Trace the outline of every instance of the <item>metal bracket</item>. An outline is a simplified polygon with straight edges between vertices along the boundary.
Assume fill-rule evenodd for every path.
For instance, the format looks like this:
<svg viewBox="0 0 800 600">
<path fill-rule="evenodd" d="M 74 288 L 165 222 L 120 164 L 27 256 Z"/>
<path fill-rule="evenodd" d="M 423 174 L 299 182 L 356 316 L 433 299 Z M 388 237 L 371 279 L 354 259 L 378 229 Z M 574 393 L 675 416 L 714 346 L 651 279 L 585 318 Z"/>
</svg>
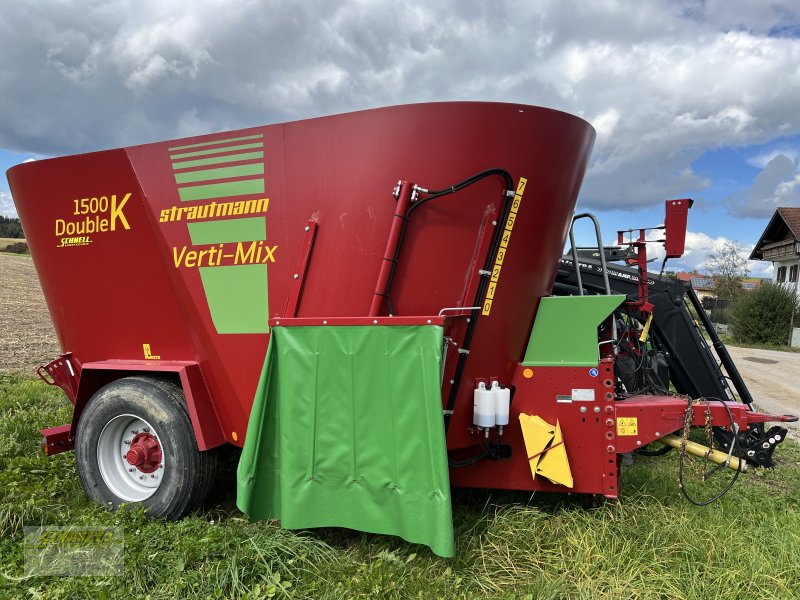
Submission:
<svg viewBox="0 0 800 600">
<path fill-rule="evenodd" d="M 438 314 L 439 316 L 443 316 L 445 312 L 469 311 L 480 310 L 481 306 L 473 306 L 469 307 L 449 307 L 441 309 Z M 467 315 L 454 315 L 457 316 L 469 316 Z"/>
<path fill-rule="evenodd" d="M 300 253 L 295 271 L 293 275 L 293 281 L 287 301 L 284 313 L 284 317 L 296 317 L 298 312 L 306 276 L 310 263 L 311 256 L 313 249 L 318 225 L 315 220 L 309 220 L 305 228 L 306 233 L 302 244 Z"/>
</svg>

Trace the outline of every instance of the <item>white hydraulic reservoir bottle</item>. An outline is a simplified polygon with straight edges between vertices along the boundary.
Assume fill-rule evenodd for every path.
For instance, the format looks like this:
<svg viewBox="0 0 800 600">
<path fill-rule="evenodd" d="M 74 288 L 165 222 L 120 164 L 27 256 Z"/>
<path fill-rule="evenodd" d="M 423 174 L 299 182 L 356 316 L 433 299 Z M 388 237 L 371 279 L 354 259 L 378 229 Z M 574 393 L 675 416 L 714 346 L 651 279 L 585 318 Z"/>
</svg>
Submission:
<svg viewBox="0 0 800 600">
<path fill-rule="evenodd" d="M 495 421 L 496 425 L 501 426 L 508 425 L 509 421 L 510 403 L 510 389 L 506 388 L 500 388 L 499 382 L 493 381 L 491 388 L 491 392 L 493 396 L 494 404 Z"/>
<path fill-rule="evenodd" d="M 480 382 L 478 386 L 474 391 L 474 406 L 473 421 L 474 425 L 484 428 L 489 428 L 494 427 L 495 423 L 495 413 L 494 415 L 495 405 L 494 395 L 491 390 L 487 390 L 484 383 Z"/>
</svg>

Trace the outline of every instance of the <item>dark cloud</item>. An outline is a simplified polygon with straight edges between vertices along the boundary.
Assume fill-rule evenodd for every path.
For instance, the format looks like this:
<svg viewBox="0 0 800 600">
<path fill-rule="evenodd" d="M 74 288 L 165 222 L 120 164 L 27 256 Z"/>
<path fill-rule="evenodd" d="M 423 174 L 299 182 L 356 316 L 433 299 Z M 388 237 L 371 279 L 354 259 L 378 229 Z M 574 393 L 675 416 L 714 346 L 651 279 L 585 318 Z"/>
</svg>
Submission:
<svg viewBox="0 0 800 600">
<path fill-rule="evenodd" d="M 742 217 L 770 218 L 778 207 L 800 206 L 800 173 L 797 162 L 784 154 L 778 154 L 767 162 L 766 166 L 756 177 L 752 185 L 748 188 L 732 195 L 727 201 L 733 213 Z"/>
</svg>

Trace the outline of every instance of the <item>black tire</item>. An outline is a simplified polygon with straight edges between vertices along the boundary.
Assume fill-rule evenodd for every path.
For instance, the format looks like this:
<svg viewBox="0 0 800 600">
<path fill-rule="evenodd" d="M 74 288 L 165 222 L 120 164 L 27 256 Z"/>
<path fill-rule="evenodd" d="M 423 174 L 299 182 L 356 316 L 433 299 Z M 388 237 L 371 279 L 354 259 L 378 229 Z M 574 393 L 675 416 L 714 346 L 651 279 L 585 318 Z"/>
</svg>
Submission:
<svg viewBox="0 0 800 600">
<path fill-rule="evenodd" d="M 201 505 L 215 480 L 218 454 L 214 451 L 200 452 L 197 447 L 183 392 L 180 387 L 167 380 L 143 376 L 134 376 L 117 380 L 105 386 L 93 395 L 80 417 L 75 442 L 77 469 L 82 487 L 89 498 L 113 509 L 125 504 L 146 506 L 149 517 L 178 520 Z M 142 434 L 157 442 L 151 461 L 141 467 L 126 463 L 119 449 L 131 446 L 116 446 L 117 441 L 121 444 L 130 444 L 131 428 L 143 423 Z"/>
<path fill-rule="evenodd" d="M 665 444 L 659 446 L 657 442 L 653 442 L 636 450 L 637 453 L 643 456 L 652 457 L 656 457 L 665 455 L 673 449 L 672 447 Z"/>
</svg>

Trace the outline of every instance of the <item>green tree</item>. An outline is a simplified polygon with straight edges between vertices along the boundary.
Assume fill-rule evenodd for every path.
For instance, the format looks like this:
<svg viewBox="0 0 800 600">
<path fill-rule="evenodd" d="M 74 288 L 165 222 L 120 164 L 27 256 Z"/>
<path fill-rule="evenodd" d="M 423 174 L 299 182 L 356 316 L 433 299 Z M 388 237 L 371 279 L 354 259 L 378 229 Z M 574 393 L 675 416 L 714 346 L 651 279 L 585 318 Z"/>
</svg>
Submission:
<svg viewBox="0 0 800 600">
<path fill-rule="evenodd" d="M 799 308 L 793 290 L 784 286 L 767 283 L 753 291 L 743 295 L 741 299 L 731 308 L 730 318 L 733 337 L 735 341 L 746 343 L 759 343 L 779 345 L 786 345 L 788 336 L 790 319 L 793 308 L 796 314 Z"/>
<path fill-rule="evenodd" d="M 735 301 L 743 295 L 742 281 L 749 273 L 746 259 L 742 254 L 738 243 L 726 240 L 715 247 L 714 251 L 707 256 L 706 267 L 715 280 L 715 295 L 719 300 Z"/>
<path fill-rule="evenodd" d="M 24 235 L 18 218 L 7 217 L 0 215 L 0 238 L 23 238 Z"/>
</svg>

